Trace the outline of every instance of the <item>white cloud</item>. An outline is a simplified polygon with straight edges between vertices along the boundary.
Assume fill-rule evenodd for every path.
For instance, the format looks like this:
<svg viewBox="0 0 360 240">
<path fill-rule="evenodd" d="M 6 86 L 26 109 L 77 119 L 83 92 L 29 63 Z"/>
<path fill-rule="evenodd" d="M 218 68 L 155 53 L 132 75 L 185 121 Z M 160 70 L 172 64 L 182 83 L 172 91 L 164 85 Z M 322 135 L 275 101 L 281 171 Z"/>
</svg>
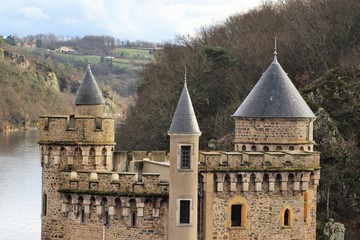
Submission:
<svg viewBox="0 0 360 240">
<path fill-rule="evenodd" d="M 195 34 L 201 27 L 210 25 L 224 21 L 229 16 L 240 12 L 244 12 L 264 2 L 265 0 L 149 0 L 65 0 L 58 1 L 38 0 L 17 0 L 12 2 L 4 1 L 0 10 L 0 21 L 7 23 L 0 33 L 5 35 L 15 33 L 21 35 L 41 33 L 50 33 L 73 36 L 94 35 L 110 35 L 121 39 L 154 41 L 171 40 L 178 34 Z M 23 27 L 25 23 L 31 20 L 37 22 L 31 29 Z M 18 9 L 14 12 L 12 9 Z"/>
<path fill-rule="evenodd" d="M 29 19 L 36 20 L 50 20 L 49 16 L 40 9 L 41 8 L 35 7 L 24 7 L 20 9 L 19 8 L 19 13 L 21 14 L 25 17 Z"/>
</svg>

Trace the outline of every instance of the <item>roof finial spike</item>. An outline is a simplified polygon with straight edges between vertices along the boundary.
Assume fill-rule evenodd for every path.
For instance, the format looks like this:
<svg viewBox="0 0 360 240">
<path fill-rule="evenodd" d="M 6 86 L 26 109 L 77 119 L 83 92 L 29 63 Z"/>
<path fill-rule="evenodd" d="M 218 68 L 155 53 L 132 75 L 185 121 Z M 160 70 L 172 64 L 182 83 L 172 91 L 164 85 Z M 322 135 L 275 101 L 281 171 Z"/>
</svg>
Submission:
<svg viewBox="0 0 360 240">
<path fill-rule="evenodd" d="M 185 78 L 184 81 L 185 79 L 184 83 L 186 87 L 187 84 L 187 69 L 185 65 Z"/>
<path fill-rule="evenodd" d="M 87 67 L 90 67 L 90 60 L 88 60 L 87 63 Z"/>
<path fill-rule="evenodd" d="M 274 56 L 274 60 L 272 61 L 277 62 L 277 40 L 275 35 L 275 40 L 274 53 L 273 52 Z"/>
<path fill-rule="evenodd" d="M 277 40 L 275 35 L 275 44 L 274 51 L 274 55 L 277 55 Z"/>
</svg>

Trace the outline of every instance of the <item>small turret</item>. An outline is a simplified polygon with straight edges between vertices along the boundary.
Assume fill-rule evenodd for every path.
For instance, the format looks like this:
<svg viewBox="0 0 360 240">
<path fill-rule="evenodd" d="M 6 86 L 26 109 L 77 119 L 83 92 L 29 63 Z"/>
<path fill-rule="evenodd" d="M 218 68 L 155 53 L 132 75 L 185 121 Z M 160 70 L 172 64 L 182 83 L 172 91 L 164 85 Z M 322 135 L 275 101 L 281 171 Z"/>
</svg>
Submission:
<svg viewBox="0 0 360 240">
<path fill-rule="evenodd" d="M 198 201 L 197 197 L 198 177 L 199 137 L 201 134 L 186 84 L 186 76 L 185 83 L 168 133 L 170 137 L 170 160 L 169 205 L 168 239 L 174 240 L 197 239 L 197 231 Z"/>
<path fill-rule="evenodd" d="M 93 75 L 89 63 L 86 70 L 84 75 L 80 86 L 77 92 L 74 100 L 75 110 L 75 114 L 78 115 L 99 116 L 103 116 L 103 107 L 105 102 L 102 96 L 102 94 Z"/>
</svg>

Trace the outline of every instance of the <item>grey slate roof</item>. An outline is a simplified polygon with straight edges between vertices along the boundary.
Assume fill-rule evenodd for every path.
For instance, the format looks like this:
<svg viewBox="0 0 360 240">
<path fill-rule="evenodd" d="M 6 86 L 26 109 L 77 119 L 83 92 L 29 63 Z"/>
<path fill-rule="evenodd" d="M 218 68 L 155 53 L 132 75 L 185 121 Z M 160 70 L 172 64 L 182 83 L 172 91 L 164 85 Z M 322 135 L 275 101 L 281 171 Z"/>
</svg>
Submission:
<svg viewBox="0 0 360 240">
<path fill-rule="evenodd" d="M 277 118 L 315 118 L 315 116 L 285 72 L 277 60 L 276 51 L 274 52 L 274 60 L 248 95 L 233 115 L 234 117 Z"/>
<path fill-rule="evenodd" d="M 172 134 L 201 134 L 196 117 L 192 104 L 189 93 L 187 87 L 186 82 L 185 82 L 175 113 L 173 117 L 169 132 L 167 133 Z"/>
<path fill-rule="evenodd" d="M 90 66 L 91 65 L 88 65 L 80 86 L 77 91 L 74 101 L 75 106 L 76 105 L 87 105 L 104 104 L 105 102 L 102 96 L 102 94 L 91 71 Z"/>
</svg>

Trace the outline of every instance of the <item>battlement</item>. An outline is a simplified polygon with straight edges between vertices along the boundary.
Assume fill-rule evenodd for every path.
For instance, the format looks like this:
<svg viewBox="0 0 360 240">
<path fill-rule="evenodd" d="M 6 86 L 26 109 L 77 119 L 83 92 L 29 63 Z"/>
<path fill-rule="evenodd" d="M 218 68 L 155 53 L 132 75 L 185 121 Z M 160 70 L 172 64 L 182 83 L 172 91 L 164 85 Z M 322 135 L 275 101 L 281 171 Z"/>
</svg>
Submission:
<svg viewBox="0 0 360 240">
<path fill-rule="evenodd" d="M 39 137 L 39 144 L 75 145 L 89 145 L 100 144 L 115 145 L 114 134 L 115 126 L 113 118 L 105 117 L 84 116 L 70 115 L 48 115 L 40 117 L 40 124 L 39 128 L 40 132 Z"/>
<path fill-rule="evenodd" d="M 81 171 L 61 171 L 59 178 L 59 191 L 67 193 L 78 193 L 94 195 L 127 196 L 167 196 L 168 192 L 168 182 L 160 182 L 160 173 L 142 173 L 140 178 L 138 172 L 121 172 L 123 173 L 107 172 Z"/>
<path fill-rule="evenodd" d="M 296 169 L 312 169 L 320 167 L 320 152 L 298 151 L 280 151 L 278 152 L 200 152 L 199 164 L 200 164 L 199 168 L 208 170 L 213 169 L 218 171 L 241 170 L 247 169 L 249 170 L 253 169 L 258 171 L 261 170 L 265 171 L 273 169 L 277 170 Z"/>
</svg>

